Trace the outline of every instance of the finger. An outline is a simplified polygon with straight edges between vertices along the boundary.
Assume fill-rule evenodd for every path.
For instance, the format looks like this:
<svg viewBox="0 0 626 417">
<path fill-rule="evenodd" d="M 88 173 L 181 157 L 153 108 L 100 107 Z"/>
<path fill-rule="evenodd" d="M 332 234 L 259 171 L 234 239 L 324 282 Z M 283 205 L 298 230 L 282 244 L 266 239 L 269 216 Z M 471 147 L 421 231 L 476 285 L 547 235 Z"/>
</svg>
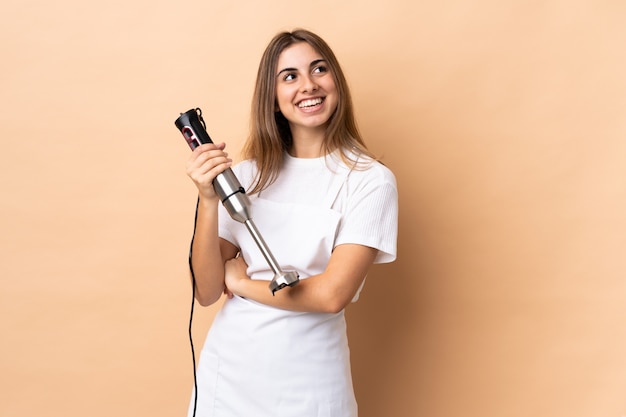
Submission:
<svg viewBox="0 0 626 417">
<path fill-rule="evenodd" d="M 219 168 L 215 175 L 228 167 L 232 163 L 232 159 L 228 157 L 228 154 L 219 150 L 214 150 L 208 151 L 190 157 L 187 163 L 187 170 L 188 174 L 195 173 L 202 175 L 206 174 L 216 168 Z M 220 165 L 225 165 L 221 167 Z"/>
<path fill-rule="evenodd" d="M 188 159 L 188 165 L 192 165 L 197 162 L 200 163 L 204 161 L 208 158 L 213 157 L 224 154 L 224 144 L 217 144 L 209 143 L 207 144 L 203 144 L 195 148 L 191 153 Z"/>
<path fill-rule="evenodd" d="M 247 264 L 243 258 L 243 256 L 238 256 L 236 259 L 236 260 L 243 268 L 247 268 Z"/>
<path fill-rule="evenodd" d="M 201 154 L 208 151 L 214 150 L 218 150 L 223 151 L 225 148 L 225 143 L 221 142 L 223 143 L 208 143 L 202 144 L 196 147 L 192 152 L 192 154 Z"/>
<path fill-rule="evenodd" d="M 223 149 L 217 149 L 212 145 L 203 149 L 197 148 L 192 152 L 188 159 L 188 165 L 195 166 L 201 165 L 207 161 L 214 158 L 224 157 L 228 157 L 228 153 L 224 152 Z"/>
<path fill-rule="evenodd" d="M 211 173 L 215 176 L 226 169 L 232 165 L 232 159 L 225 155 L 220 156 L 216 156 L 212 158 L 206 160 L 200 161 L 196 161 L 189 164 L 187 168 L 187 172 L 191 174 L 194 173 L 198 175 L 205 175 Z"/>
</svg>

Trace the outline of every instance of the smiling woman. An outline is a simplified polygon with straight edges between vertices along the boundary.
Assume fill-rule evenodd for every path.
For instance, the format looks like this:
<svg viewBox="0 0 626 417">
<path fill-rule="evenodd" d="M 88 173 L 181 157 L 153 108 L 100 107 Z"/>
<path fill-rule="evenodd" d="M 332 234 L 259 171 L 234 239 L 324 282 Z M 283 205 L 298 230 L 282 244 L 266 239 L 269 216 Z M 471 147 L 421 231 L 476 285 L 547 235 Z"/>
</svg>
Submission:
<svg viewBox="0 0 626 417">
<path fill-rule="evenodd" d="M 248 191 L 254 218 L 284 268 L 298 271 L 301 281 L 274 294 L 266 289 L 272 274 L 244 225 L 233 220 L 223 209 L 212 185 L 214 177 L 232 165 L 223 144 L 205 144 L 194 149 L 188 163 L 188 174 L 198 188 L 199 199 L 191 262 L 195 278 L 197 300 L 203 305 L 213 304 L 224 291 L 228 297 L 213 323 L 204 345 L 197 371 L 197 389 L 188 414 L 208 417 L 244 415 L 261 417 L 298 416 L 357 417 L 357 406 L 353 390 L 344 309 L 357 298 L 371 265 L 395 260 L 398 215 L 396 182 L 393 173 L 371 156 L 356 129 L 349 92 L 344 77 L 333 53 L 323 40 L 311 32 L 299 31 L 279 33 L 268 46 L 261 61 L 253 103 L 252 130 L 246 146 L 245 160 L 232 168 L 242 184 Z"/>
</svg>

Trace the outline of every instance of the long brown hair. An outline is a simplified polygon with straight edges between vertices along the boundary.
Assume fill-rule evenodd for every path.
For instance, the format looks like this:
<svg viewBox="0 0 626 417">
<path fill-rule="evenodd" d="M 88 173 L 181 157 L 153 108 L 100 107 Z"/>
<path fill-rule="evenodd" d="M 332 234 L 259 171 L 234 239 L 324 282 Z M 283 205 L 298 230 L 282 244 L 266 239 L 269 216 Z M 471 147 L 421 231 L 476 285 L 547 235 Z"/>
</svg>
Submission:
<svg viewBox="0 0 626 417">
<path fill-rule="evenodd" d="M 322 38 L 308 30 L 297 29 L 279 33 L 271 40 L 263 54 L 259 65 L 252 103 L 250 125 L 250 133 L 242 151 L 243 158 L 256 160 L 258 172 L 254 185 L 249 193 L 253 194 L 266 188 L 275 180 L 282 166 L 285 152 L 289 151 L 292 145 L 292 137 L 288 122 L 277 108 L 276 95 L 276 71 L 278 59 L 283 50 L 296 43 L 305 42 L 312 46 L 325 60 L 334 79 L 338 94 L 338 102 L 336 110 L 330 117 L 323 146 L 326 155 L 337 149 L 348 150 L 358 155 L 373 156 L 368 150 L 359 132 L 354 115 L 352 101 L 348 85 L 342 70 L 332 50 Z M 345 152 L 341 152 L 342 159 L 348 164 L 354 166 L 356 162 L 350 159 Z"/>
</svg>

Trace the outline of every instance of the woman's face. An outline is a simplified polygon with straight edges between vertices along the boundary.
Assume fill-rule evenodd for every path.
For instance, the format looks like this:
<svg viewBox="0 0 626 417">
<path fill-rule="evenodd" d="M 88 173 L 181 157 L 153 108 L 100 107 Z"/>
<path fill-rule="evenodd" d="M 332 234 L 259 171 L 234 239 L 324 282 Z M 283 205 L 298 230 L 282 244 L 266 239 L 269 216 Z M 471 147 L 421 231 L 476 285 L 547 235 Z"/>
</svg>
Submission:
<svg viewBox="0 0 626 417">
<path fill-rule="evenodd" d="M 324 131 L 330 118 L 336 109 L 338 101 L 338 94 L 334 79 L 326 61 L 322 57 L 312 46 L 305 42 L 298 42 L 288 47 L 279 54 L 276 72 L 276 98 L 278 107 L 289 123 L 294 140 L 302 133 L 310 133 L 314 131 Z"/>
</svg>

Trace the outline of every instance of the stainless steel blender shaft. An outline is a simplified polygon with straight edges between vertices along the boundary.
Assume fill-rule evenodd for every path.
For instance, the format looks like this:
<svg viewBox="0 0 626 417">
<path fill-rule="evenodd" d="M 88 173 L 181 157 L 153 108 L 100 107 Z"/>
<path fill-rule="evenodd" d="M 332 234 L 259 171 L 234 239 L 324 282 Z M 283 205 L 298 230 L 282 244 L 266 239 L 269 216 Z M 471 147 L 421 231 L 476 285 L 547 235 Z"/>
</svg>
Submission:
<svg viewBox="0 0 626 417">
<path fill-rule="evenodd" d="M 270 284 L 270 290 L 273 294 L 286 286 L 293 286 L 299 281 L 299 277 L 296 271 L 282 271 L 255 225 L 251 218 L 245 221 L 245 223 L 249 231 L 262 253 L 275 275 Z"/>
<path fill-rule="evenodd" d="M 293 286 L 299 281 L 299 277 L 296 271 L 283 271 L 274 257 L 265 241 L 257 228 L 250 215 L 250 202 L 242 187 L 231 169 L 230 168 L 218 175 L 213 182 L 214 187 L 230 216 L 235 220 L 245 224 L 249 232 L 262 253 L 267 262 L 275 274 L 269 286 L 270 290 L 273 295 L 277 291 L 287 286 Z"/>
</svg>

